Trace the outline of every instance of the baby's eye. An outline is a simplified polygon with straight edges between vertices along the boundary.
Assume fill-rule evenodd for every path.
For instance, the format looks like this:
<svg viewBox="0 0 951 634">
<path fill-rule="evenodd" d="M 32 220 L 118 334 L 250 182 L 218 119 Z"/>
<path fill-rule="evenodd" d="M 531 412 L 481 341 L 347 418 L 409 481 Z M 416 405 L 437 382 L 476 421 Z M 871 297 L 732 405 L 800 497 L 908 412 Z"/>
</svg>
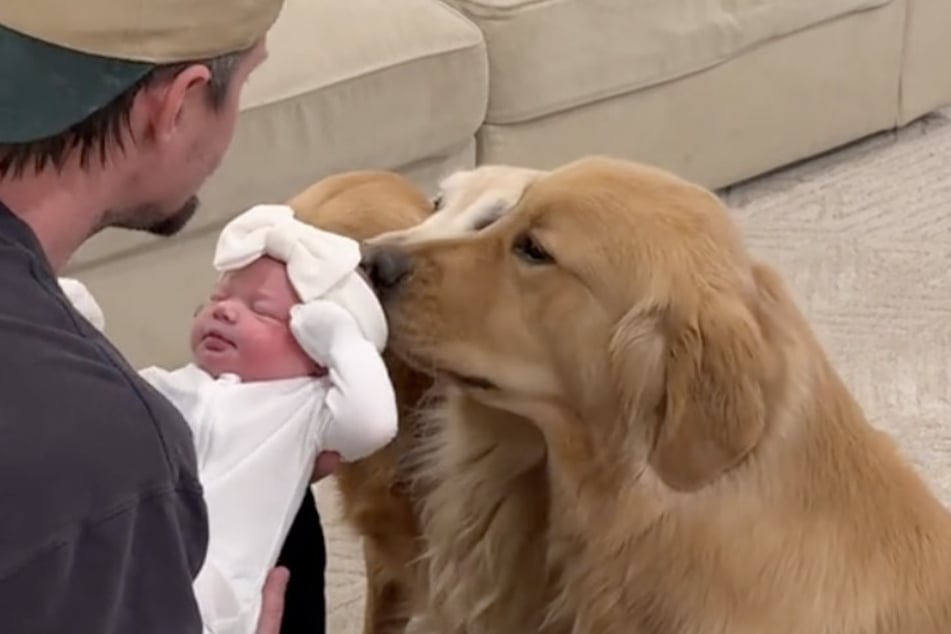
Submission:
<svg viewBox="0 0 951 634">
<path fill-rule="evenodd" d="M 276 309 L 271 305 L 259 303 L 253 303 L 251 309 L 256 313 L 262 316 L 274 319 L 280 319 L 281 317 Z"/>
</svg>

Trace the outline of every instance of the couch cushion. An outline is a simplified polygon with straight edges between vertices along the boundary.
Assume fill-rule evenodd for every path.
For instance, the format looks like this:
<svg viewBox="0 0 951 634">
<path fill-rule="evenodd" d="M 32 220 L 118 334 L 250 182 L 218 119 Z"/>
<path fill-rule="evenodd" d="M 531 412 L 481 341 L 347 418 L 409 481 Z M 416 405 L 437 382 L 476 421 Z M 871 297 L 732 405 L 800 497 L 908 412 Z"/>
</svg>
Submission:
<svg viewBox="0 0 951 634">
<path fill-rule="evenodd" d="M 667 81 L 716 65 L 755 45 L 846 14 L 887 4 L 894 0 L 448 0 L 480 26 L 488 43 L 490 76 L 490 99 L 487 122 L 497 124 L 516 123 Z"/>
<path fill-rule="evenodd" d="M 488 90 L 487 63 L 484 41 L 478 28 L 440 0 L 289 0 L 268 38 L 269 57 L 253 75 L 245 89 L 235 139 L 221 167 L 202 190 L 203 208 L 187 229 L 189 235 L 218 228 L 231 217 L 253 203 L 283 201 L 316 180 L 332 172 L 365 167 L 391 169 L 452 154 L 470 143 L 484 118 Z M 88 242 L 72 261 L 76 267 L 154 243 L 154 237 L 109 230 Z"/>
<path fill-rule="evenodd" d="M 896 88 L 902 62 L 906 5 L 892 2 L 878 10 L 855 13 L 846 19 L 830 21 L 760 45 L 728 61 L 678 79 L 515 125 L 484 125 L 479 134 L 479 161 L 551 168 L 587 153 L 603 154 L 655 164 L 715 190 L 830 149 L 860 137 L 894 125 L 900 106 Z"/>
</svg>

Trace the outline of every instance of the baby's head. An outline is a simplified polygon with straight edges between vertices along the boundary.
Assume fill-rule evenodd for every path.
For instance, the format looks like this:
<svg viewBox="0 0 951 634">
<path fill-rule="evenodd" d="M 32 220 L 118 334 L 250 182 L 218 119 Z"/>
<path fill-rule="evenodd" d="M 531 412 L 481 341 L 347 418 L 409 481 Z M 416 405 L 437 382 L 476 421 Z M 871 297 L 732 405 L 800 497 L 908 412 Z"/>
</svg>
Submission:
<svg viewBox="0 0 951 634">
<path fill-rule="evenodd" d="M 357 272 L 361 254 L 356 240 L 311 226 L 297 219 L 292 208 L 285 205 L 258 205 L 235 217 L 221 230 L 212 265 L 222 274 L 208 302 L 196 315 L 191 336 L 194 363 L 215 378 L 225 373 L 235 374 L 244 381 L 275 380 L 327 373 L 322 360 L 312 360 L 300 345 L 293 332 L 310 330 L 302 313 L 295 313 L 294 330 L 291 326 L 292 306 L 317 300 L 331 301 L 342 307 L 355 321 L 361 335 L 379 350 L 384 349 L 387 333 L 385 315 L 373 291 Z"/>
<path fill-rule="evenodd" d="M 240 269 L 224 272 L 215 285 L 209 298 L 196 314 L 191 331 L 191 348 L 195 364 L 215 378 L 225 373 L 237 374 L 243 381 L 274 380 L 319 374 L 324 370 L 307 356 L 294 338 L 289 326 L 290 308 L 300 300 L 290 280 L 284 263 L 264 255 Z"/>
</svg>

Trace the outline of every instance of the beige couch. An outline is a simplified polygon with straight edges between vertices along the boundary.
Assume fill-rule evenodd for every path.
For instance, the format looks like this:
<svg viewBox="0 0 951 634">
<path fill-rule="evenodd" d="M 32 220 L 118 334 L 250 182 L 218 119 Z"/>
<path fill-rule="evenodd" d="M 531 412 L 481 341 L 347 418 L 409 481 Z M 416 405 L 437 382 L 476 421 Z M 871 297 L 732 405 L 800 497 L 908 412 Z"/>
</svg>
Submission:
<svg viewBox="0 0 951 634">
<path fill-rule="evenodd" d="M 713 187 L 724 186 L 880 130 L 898 126 L 951 101 L 951 0 L 382 0 L 289 0 L 270 38 L 270 58 L 247 87 L 236 139 L 221 169 L 205 189 L 203 211 L 183 237 L 163 241 L 114 231 L 101 234 L 78 254 L 69 271 L 87 283 L 103 304 L 111 336 L 136 365 L 185 361 L 189 319 L 214 278 L 210 263 L 216 232 L 226 220 L 253 203 L 283 200 L 326 174 L 360 167 L 400 170 L 431 191 L 440 176 L 453 169 L 491 161 L 548 168 L 592 152 L 655 162 Z"/>
</svg>

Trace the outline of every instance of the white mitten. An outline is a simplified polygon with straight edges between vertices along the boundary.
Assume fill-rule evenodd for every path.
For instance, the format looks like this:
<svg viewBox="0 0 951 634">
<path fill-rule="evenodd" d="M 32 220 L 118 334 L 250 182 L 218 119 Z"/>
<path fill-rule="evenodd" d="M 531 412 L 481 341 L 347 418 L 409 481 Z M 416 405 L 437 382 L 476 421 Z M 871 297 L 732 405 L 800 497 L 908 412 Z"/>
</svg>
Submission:
<svg viewBox="0 0 951 634">
<path fill-rule="evenodd" d="M 331 348 L 335 342 L 363 337 L 356 320 L 348 311 L 332 301 L 317 299 L 306 303 L 293 306 L 290 311 L 290 330 L 306 354 L 322 365 L 331 363 Z"/>
<path fill-rule="evenodd" d="M 364 458 L 390 442 L 398 430 L 398 414 L 394 391 L 383 359 L 373 343 L 365 337 L 356 321 L 347 310 L 334 302 L 327 300 L 314 300 L 291 308 L 290 329 L 305 352 L 317 362 L 328 369 L 329 381 L 325 402 L 332 415 L 319 434 L 319 445 L 322 450 L 338 452 L 346 463 Z"/>
<path fill-rule="evenodd" d="M 82 282 L 72 278 L 58 278 L 59 284 L 64 293 L 76 310 L 82 315 L 95 327 L 100 331 L 104 331 L 105 327 L 104 313 L 92 294 Z"/>
</svg>

